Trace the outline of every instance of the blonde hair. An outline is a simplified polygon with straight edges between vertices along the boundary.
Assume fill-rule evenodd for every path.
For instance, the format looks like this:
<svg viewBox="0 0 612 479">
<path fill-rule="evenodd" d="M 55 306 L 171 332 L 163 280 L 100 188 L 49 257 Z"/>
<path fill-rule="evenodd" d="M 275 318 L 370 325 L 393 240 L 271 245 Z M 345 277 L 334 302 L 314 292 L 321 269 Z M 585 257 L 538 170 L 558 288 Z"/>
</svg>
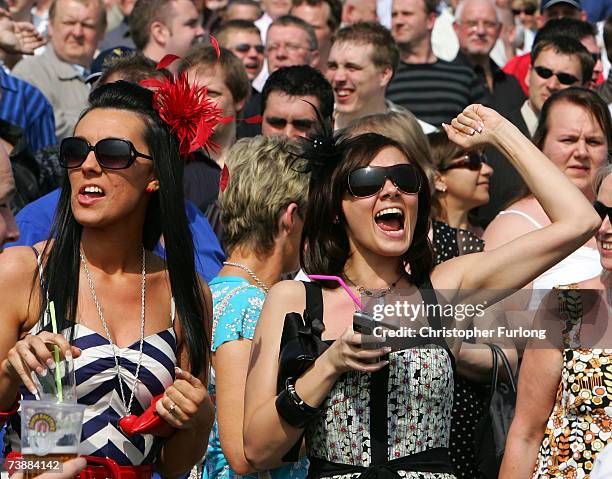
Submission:
<svg viewBox="0 0 612 479">
<path fill-rule="evenodd" d="M 219 194 L 221 213 L 221 221 L 224 229 L 223 244 L 229 256 L 237 246 L 244 246 L 260 254 L 269 253 L 274 247 L 274 241 L 279 232 L 278 218 L 281 211 L 291 203 L 297 203 L 298 212 L 302 217 L 306 209 L 309 181 L 309 175 L 304 172 L 303 161 L 296 156 L 295 148 L 289 139 L 277 136 L 273 137 L 257 137 L 240 139 L 228 152 L 226 162 L 229 173 L 229 182 L 227 188 Z"/>
<path fill-rule="evenodd" d="M 352 121 L 345 131 L 346 135 L 352 137 L 364 133 L 377 133 L 399 142 L 406 150 L 410 155 L 409 160 L 418 163 L 424 171 L 426 175 L 432 190 L 434 186 L 435 170 L 432 159 L 429 143 L 416 118 L 410 111 L 404 112 L 392 112 L 368 115 Z"/>
</svg>

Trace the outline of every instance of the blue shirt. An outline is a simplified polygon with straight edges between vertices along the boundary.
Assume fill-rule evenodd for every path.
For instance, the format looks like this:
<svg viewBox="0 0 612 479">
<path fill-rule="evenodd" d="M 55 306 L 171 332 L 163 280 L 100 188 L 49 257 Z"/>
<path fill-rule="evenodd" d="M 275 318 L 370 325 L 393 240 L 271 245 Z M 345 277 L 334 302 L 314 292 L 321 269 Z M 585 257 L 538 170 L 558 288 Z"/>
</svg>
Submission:
<svg viewBox="0 0 612 479">
<path fill-rule="evenodd" d="M 252 340 L 257 322 L 265 299 L 265 292 L 238 276 L 220 276 L 213 279 L 209 284 L 211 290 L 213 303 L 213 315 L 212 352 L 216 351 L 222 344 L 242 338 Z M 222 451 L 219 434 L 217 418 L 214 423 L 210 434 L 203 479 L 237 479 L 241 478 L 250 479 L 306 479 L 309 463 L 307 458 L 302 458 L 298 462 L 286 465 L 272 470 L 240 476 L 231 469 Z M 216 383 L 214 369 L 212 373 L 208 387 L 209 394 L 216 408 Z"/>
<path fill-rule="evenodd" d="M 190 202 L 186 202 L 185 208 L 189 226 L 193 236 L 195 263 L 196 269 L 206 282 L 210 281 L 220 270 L 225 257 L 220 245 L 206 217 Z M 56 208 L 59 200 L 61 190 L 57 189 L 25 206 L 17 215 L 16 221 L 20 231 L 20 239 L 16 242 L 7 244 L 6 247 L 15 246 L 30 246 L 48 239 Z M 153 253 L 165 258 L 165 249 L 158 242 Z"/>
<path fill-rule="evenodd" d="M 588 20 L 591 22 L 598 22 L 606 19 L 610 15 L 612 15 L 612 0 L 581 0 L 582 9 L 586 11 L 588 15 Z"/>
<path fill-rule="evenodd" d="M 0 67 L 0 87 L 1 91 L 0 104 L 0 118 L 21 127 L 32 151 L 35 152 L 45 147 L 56 144 L 55 123 L 52 106 L 39 89 L 24 81 L 6 73 Z"/>
</svg>

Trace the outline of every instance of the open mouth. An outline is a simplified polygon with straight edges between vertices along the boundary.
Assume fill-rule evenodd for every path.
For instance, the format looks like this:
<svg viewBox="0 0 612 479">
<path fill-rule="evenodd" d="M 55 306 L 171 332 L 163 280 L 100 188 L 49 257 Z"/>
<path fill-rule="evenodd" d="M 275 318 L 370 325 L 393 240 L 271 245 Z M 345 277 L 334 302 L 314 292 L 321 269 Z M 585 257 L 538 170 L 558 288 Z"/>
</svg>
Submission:
<svg viewBox="0 0 612 479">
<path fill-rule="evenodd" d="M 606 241 L 600 240 L 601 249 L 604 251 L 612 253 L 612 242 L 610 241 Z"/>
<path fill-rule="evenodd" d="M 92 200 L 101 198 L 105 196 L 104 190 L 100 187 L 96 185 L 87 185 L 79 188 L 79 197 L 88 200 Z"/>
<path fill-rule="evenodd" d="M 398 208 L 387 208 L 380 211 L 375 215 L 374 221 L 380 229 L 387 234 L 394 235 L 403 233 L 405 217 L 403 212 Z"/>
<path fill-rule="evenodd" d="M 335 90 L 336 98 L 338 102 L 345 102 L 349 100 L 354 91 L 353 89 L 345 88 L 336 88 Z"/>
</svg>

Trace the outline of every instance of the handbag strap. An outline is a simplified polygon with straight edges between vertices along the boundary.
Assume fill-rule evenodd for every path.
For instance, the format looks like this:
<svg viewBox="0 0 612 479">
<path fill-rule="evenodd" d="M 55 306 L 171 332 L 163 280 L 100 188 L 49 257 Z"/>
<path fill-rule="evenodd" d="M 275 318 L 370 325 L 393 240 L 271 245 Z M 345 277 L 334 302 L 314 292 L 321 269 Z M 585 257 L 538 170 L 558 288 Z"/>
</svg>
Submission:
<svg viewBox="0 0 612 479">
<path fill-rule="evenodd" d="M 314 319 L 318 319 L 323 323 L 323 302 L 322 289 L 320 284 L 314 282 L 302 281 L 304 285 L 306 294 L 306 312 L 309 314 L 305 314 L 303 318 L 306 326 L 311 326 L 312 320 Z"/>
<path fill-rule="evenodd" d="M 516 386 L 513 374 L 509 362 L 505 353 L 498 345 L 490 343 L 485 344 L 491 349 L 492 355 L 491 389 L 488 403 L 490 404 L 499 382 L 499 358 L 502 361 L 508 377 L 508 381 L 513 392 L 516 393 Z"/>
</svg>

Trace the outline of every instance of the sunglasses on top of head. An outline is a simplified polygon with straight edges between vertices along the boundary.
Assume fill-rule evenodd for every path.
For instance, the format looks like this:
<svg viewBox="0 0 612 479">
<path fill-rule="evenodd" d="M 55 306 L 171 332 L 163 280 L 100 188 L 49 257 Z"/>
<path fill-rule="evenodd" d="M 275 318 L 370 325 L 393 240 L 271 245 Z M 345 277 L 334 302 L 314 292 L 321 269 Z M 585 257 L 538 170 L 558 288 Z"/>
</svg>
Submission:
<svg viewBox="0 0 612 479">
<path fill-rule="evenodd" d="M 60 147 L 59 162 L 62 167 L 70 169 L 80 167 L 85 161 L 90 152 L 93 151 L 98 162 L 102 168 L 116 170 L 129 168 L 138 156 L 149 160 L 153 160 L 151 156 L 138 152 L 132 143 L 128 140 L 112 138 L 102 139 L 92 146 L 86 140 L 76 137 L 69 137 L 62 140 Z"/>
<path fill-rule="evenodd" d="M 612 223 L 612 206 L 607 206 L 602 203 L 601 202 L 597 200 L 593 202 L 593 206 L 594 208 L 597 212 L 602 220 L 603 221 L 607 215 L 609 219 Z"/>
<path fill-rule="evenodd" d="M 555 72 L 548 68 L 541 66 L 535 66 L 534 69 L 538 76 L 544 79 L 550 79 L 553 75 L 556 76 L 559 82 L 564 85 L 572 85 L 578 83 L 579 79 L 575 76 L 568 73 L 562 72 Z"/>
<path fill-rule="evenodd" d="M 359 168 L 351 172 L 348 177 L 348 192 L 353 196 L 357 198 L 364 198 L 376 195 L 384 186 L 388 178 L 402 193 L 409 194 L 415 194 L 419 192 L 421 187 L 421 179 L 418 171 L 412 164 L 401 164 L 386 167 L 370 166 Z"/>
<path fill-rule="evenodd" d="M 488 162 L 486 155 L 483 153 L 473 152 L 469 152 L 464 155 L 458 160 L 452 162 L 440 167 L 438 171 L 445 171 L 453 169 L 462 168 L 466 168 L 472 171 L 479 171 L 483 164 L 487 164 Z"/>
</svg>

